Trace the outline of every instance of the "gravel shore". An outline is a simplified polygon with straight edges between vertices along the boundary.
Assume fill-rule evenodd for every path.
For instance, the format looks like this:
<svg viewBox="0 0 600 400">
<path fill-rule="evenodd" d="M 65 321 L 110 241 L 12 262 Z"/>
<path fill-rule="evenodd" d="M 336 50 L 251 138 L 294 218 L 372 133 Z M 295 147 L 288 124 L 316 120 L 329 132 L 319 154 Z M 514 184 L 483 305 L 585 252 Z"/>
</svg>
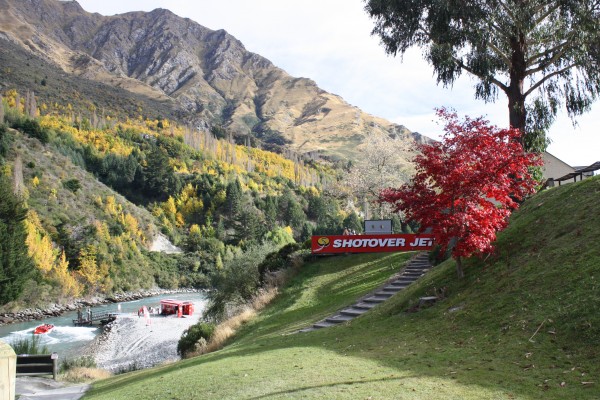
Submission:
<svg viewBox="0 0 600 400">
<path fill-rule="evenodd" d="M 108 329 L 89 345 L 85 353 L 94 357 L 98 367 L 116 373 L 137 369 L 148 368 L 163 363 L 181 359 L 177 354 L 177 344 L 183 332 L 190 326 L 198 322 L 200 317 L 202 307 L 196 304 L 194 315 L 180 318 L 173 316 L 160 316 L 156 315 L 149 318 L 128 314 L 121 315 L 106 328 Z"/>
</svg>

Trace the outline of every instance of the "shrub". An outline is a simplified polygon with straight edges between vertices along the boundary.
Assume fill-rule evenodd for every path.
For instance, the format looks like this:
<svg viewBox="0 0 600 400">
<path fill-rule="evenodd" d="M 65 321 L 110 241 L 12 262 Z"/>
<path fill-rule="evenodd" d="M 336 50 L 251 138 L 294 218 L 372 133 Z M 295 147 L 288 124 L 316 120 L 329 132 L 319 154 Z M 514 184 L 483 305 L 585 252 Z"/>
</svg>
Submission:
<svg viewBox="0 0 600 400">
<path fill-rule="evenodd" d="M 208 317 L 219 320 L 225 316 L 228 307 L 235 307 L 246 303 L 252 299 L 257 293 L 260 287 L 260 276 L 258 267 L 273 249 L 272 245 L 255 246 L 251 247 L 243 253 L 234 256 L 234 258 L 225 262 L 222 270 L 215 271 L 211 277 L 213 290 L 208 293 L 209 303 L 205 313 Z"/>
<path fill-rule="evenodd" d="M 63 186 L 67 189 L 74 193 L 75 193 L 82 187 L 81 184 L 78 179 L 69 179 L 71 180 L 63 181 Z"/>
<path fill-rule="evenodd" d="M 13 123 L 12 127 L 21 131 L 32 137 L 36 138 L 45 144 L 49 142 L 50 138 L 48 131 L 46 129 L 42 128 L 38 121 L 31 119 L 24 118 L 20 118 Z"/>
<path fill-rule="evenodd" d="M 68 359 L 63 359 L 60 364 L 60 372 L 63 373 L 70 370 L 77 368 L 96 368 L 97 366 L 95 361 L 92 356 L 83 356 L 78 358 Z"/>
<path fill-rule="evenodd" d="M 262 261 L 258 267 L 261 285 L 265 280 L 265 275 L 270 272 L 274 272 L 283 269 L 287 267 L 289 263 L 289 256 L 294 252 L 300 249 L 302 245 L 295 243 L 291 243 L 284 246 L 276 252 L 271 253 L 266 256 L 263 262 Z"/>
<path fill-rule="evenodd" d="M 196 347 L 196 343 L 202 339 L 206 342 L 210 340 L 215 330 L 215 324 L 204 322 L 200 322 L 191 326 L 183 332 L 177 346 L 177 353 L 183 357 L 194 351 Z"/>
</svg>

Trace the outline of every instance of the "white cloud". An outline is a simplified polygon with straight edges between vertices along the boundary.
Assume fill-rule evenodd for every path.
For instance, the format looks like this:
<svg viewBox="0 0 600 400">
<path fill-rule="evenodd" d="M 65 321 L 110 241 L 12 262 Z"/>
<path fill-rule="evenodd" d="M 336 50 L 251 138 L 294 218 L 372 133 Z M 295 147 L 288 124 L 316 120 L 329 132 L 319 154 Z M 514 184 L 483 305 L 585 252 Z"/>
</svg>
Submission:
<svg viewBox="0 0 600 400">
<path fill-rule="evenodd" d="M 420 49 L 412 49 L 400 60 L 386 55 L 377 38 L 371 36 L 372 23 L 364 10 L 364 2 L 360 0 L 306 0 L 298 2 L 275 0 L 198 0 L 194 1 L 182 0 L 78 0 L 84 9 L 106 15 L 140 10 L 147 11 L 157 8 L 166 8 L 183 17 L 187 17 L 210 29 L 225 29 L 241 41 L 247 49 L 265 57 L 294 76 L 311 78 L 323 89 L 341 96 L 347 101 L 369 113 L 404 125 L 410 129 L 435 138 L 441 130 L 434 120 L 434 108 L 443 106 L 452 107 L 461 115 L 484 116 L 497 126 L 506 126 L 508 121 L 507 102 L 502 94 L 495 104 L 486 104 L 474 99 L 473 82 L 466 74 L 457 81 L 451 89 L 436 85 L 432 70 L 422 58 Z M 593 112 L 579 119 L 581 125 L 574 130 L 567 117 L 561 115 L 549 133 L 554 142 L 548 150 L 571 165 L 584 165 L 600 160 L 600 135 L 594 132 L 600 124 L 597 104 Z"/>
</svg>

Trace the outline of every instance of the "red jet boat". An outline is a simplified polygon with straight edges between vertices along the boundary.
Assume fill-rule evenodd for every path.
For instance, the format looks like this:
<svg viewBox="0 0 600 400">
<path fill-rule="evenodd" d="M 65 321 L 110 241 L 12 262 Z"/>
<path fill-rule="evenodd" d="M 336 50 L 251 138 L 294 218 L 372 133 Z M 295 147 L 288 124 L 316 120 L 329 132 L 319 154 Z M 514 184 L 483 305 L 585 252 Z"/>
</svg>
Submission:
<svg viewBox="0 0 600 400">
<path fill-rule="evenodd" d="M 50 333 L 54 327 L 54 325 L 50 324 L 45 324 L 38 326 L 34 329 L 33 333 L 36 334 L 43 334 Z"/>
</svg>

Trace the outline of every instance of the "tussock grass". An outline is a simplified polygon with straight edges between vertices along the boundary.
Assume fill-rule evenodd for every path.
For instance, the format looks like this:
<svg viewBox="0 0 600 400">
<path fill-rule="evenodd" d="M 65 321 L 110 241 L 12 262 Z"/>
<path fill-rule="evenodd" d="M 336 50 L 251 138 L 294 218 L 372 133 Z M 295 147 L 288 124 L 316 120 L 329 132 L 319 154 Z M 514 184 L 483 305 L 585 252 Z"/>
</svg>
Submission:
<svg viewBox="0 0 600 400">
<path fill-rule="evenodd" d="M 244 307 L 236 314 L 225 321 L 217 325 L 209 341 L 201 339 L 197 346 L 196 351 L 192 352 L 187 358 L 209 353 L 220 349 L 235 335 L 237 330 L 243 325 L 254 319 L 259 311 L 266 307 L 278 294 L 278 290 L 275 286 L 262 290 L 254 297 L 250 304 Z"/>
<path fill-rule="evenodd" d="M 24 354 L 50 354 L 50 351 L 46 345 L 41 344 L 40 337 L 35 335 L 30 336 L 32 337 L 28 337 L 17 339 L 10 343 L 9 344 L 17 355 Z"/>
<path fill-rule="evenodd" d="M 60 376 L 61 380 L 69 382 L 77 383 L 86 382 L 92 382 L 108 378 L 112 376 L 111 372 L 101 369 L 97 368 L 85 367 L 75 367 L 70 369 L 66 372 Z"/>
<path fill-rule="evenodd" d="M 251 304 L 253 311 L 259 311 L 263 309 L 275 299 L 279 292 L 278 288 L 275 286 L 262 290 L 252 299 Z"/>
<path fill-rule="evenodd" d="M 303 334 L 290 334 L 349 304 L 387 279 L 402 259 L 400 255 L 362 255 L 326 258 L 307 264 L 273 302 L 252 320 L 239 328 L 235 339 L 220 351 L 183 361 L 164 368 L 145 371 L 97 383 L 86 399 L 119 399 L 192 398 L 199 393 L 206 399 L 296 398 L 375 399 L 598 399 L 600 380 L 600 249 L 597 242 L 600 237 L 600 177 L 546 191 L 528 200 L 512 218 L 509 228 L 499 236 L 497 254 L 483 259 L 472 258 L 465 266 L 466 277 L 461 282 L 456 279 L 454 263 L 450 260 L 435 268 L 425 277 L 366 314 L 347 324 Z M 417 312 L 409 312 L 421 296 L 444 289 L 445 297 L 432 306 Z M 175 388 L 163 382 L 187 382 Z"/>
</svg>

